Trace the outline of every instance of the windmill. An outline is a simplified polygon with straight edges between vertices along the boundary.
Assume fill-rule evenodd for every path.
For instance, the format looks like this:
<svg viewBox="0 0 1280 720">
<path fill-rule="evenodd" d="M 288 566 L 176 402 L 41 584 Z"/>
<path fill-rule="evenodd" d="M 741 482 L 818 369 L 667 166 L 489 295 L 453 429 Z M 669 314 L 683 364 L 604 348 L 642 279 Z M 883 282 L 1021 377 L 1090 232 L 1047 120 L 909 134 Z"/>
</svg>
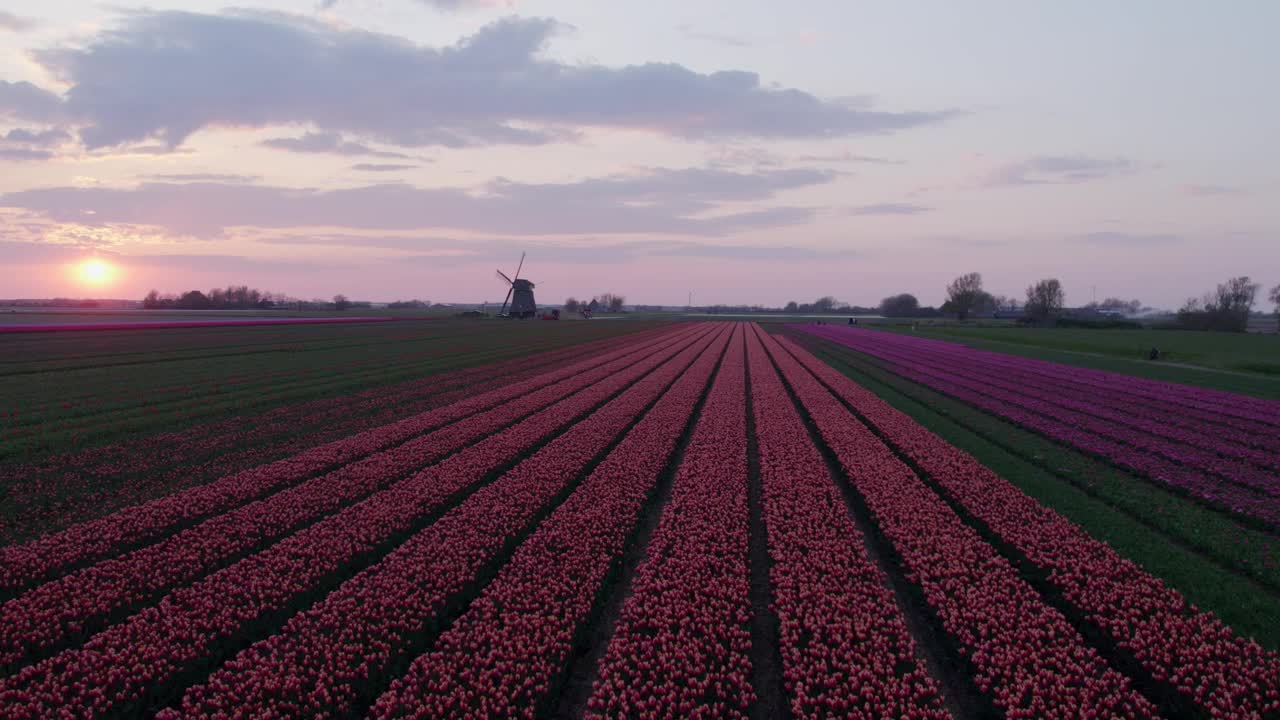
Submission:
<svg viewBox="0 0 1280 720">
<path fill-rule="evenodd" d="M 533 294 L 534 283 L 526 279 L 521 279 L 519 276 L 526 254 L 523 253 L 513 280 L 498 269 L 497 274 L 509 287 L 507 297 L 498 316 L 524 319 L 536 316 L 536 306 Z"/>
</svg>

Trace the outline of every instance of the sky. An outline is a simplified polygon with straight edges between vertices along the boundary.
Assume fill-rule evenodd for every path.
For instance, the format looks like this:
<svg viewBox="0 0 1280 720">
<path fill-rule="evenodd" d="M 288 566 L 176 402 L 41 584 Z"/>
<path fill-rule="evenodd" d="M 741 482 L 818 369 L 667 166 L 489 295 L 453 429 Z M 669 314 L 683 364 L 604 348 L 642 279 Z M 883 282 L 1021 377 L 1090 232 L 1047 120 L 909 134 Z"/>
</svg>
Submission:
<svg viewBox="0 0 1280 720">
<path fill-rule="evenodd" d="M 1079 3 L 1025 1 L 915 2 L 697 0 L 620 3 L 592 0 L 276 0 L 232 7 L 200 0 L 146 4 L 0 0 L 0 297 L 121 297 L 243 284 L 300 297 L 481 302 L 506 295 L 495 269 L 511 274 L 522 254 L 541 303 L 613 291 L 637 304 L 776 304 L 828 295 L 862 306 L 903 291 L 936 305 L 953 276 L 978 270 L 992 293 L 1018 296 L 1039 278 L 1059 277 L 1071 305 L 1118 295 L 1168 309 L 1234 275 L 1248 274 L 1268 288 L 1280 281 L 1280 94 L 1274 91 L 1280 3 L 1259 1 Z M 76 269 L 93 257 L 113 268 L 108 277 L 87 278 Z"/>
</svg>

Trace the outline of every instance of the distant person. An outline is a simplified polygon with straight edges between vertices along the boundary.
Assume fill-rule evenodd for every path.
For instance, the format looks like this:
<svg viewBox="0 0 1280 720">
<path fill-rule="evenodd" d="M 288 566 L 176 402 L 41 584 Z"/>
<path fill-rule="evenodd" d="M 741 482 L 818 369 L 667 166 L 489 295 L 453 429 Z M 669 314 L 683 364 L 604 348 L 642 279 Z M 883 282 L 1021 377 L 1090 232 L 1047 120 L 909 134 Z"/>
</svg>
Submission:
<svg viewBox="0 0 1280 720">
<path fill-rule="evenodd" d="M 1160 352 L 1157 347 L 1153 346 L 1149 352 L 1149 360 L 1154 361 L 1158 361 L 1160 358 Z"/>
</svg>

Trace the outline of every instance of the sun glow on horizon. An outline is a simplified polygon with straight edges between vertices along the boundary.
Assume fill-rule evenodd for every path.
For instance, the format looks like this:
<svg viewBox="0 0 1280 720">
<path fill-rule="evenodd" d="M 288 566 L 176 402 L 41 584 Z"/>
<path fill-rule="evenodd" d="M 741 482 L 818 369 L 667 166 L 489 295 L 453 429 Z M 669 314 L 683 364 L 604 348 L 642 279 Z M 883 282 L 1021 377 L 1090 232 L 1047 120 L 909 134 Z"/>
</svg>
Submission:
<svg viewBox="0 0 1280 720">
<path fill-rule="evenodd" d="M 92 287 L 101 287 L 110 284 L 115 274 L 115 268 L 108 262 L 99 258 L 89 258 L 76 265 L 75 272 L 81 284 Z"/>
</svg>

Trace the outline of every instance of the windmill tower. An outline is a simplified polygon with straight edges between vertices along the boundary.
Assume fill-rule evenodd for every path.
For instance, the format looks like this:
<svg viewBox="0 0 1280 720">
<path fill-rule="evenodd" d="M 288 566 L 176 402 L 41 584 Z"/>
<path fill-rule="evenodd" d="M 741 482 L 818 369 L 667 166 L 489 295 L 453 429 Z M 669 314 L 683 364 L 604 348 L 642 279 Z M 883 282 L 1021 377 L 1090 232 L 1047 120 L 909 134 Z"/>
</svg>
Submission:
<svg viewBox="0 0 1280 720">
<path fill-rule="evenodd" d="M 507 277 L 500 269 L 496 273 L 508 286 L 508 293 L 498 316 L 524 319 L 536 317 L 536 306 L 533 293 L 534 283 L 526 279 L 521 279 L 519 275 L 525 258 L 525 253 L 523 253 L 514 278 Z"/>
</svg>

